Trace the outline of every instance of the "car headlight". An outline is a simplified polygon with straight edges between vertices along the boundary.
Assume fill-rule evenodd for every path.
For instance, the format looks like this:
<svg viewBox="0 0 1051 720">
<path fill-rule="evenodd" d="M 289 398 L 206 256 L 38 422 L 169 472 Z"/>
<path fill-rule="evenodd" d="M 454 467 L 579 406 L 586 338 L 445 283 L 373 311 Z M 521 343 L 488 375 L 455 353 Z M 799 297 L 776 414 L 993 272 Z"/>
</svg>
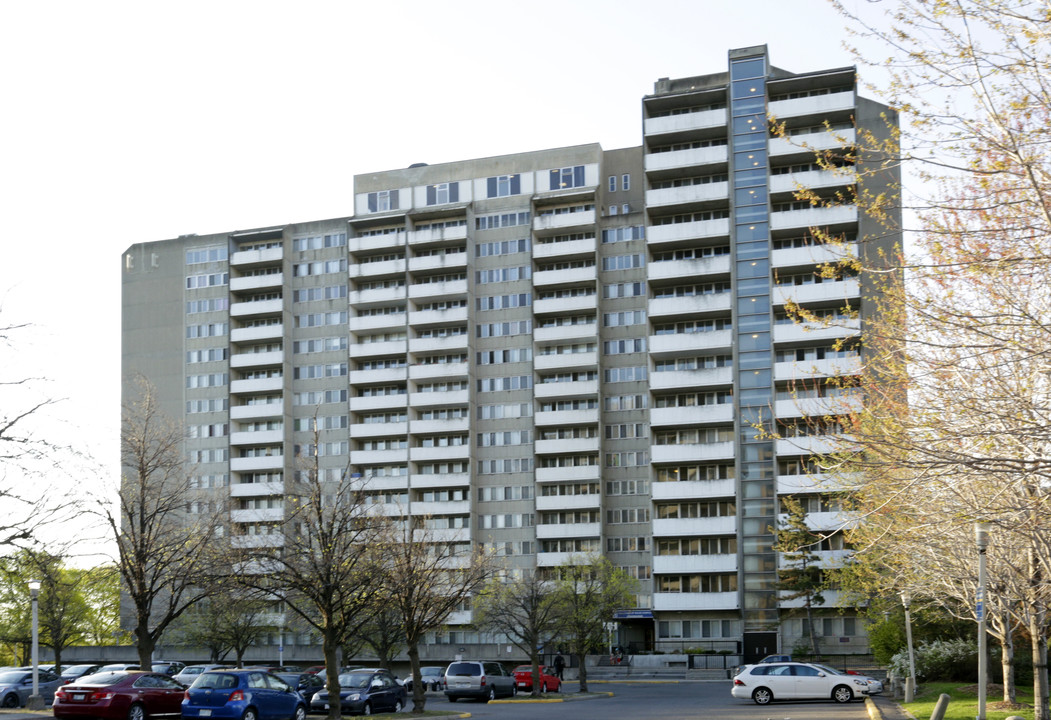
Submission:
<svg viewBox="0 0 1051 720">
<path fill-rule="evenodd" d="M 859 679 L 854 679 L 854 683 L 858 685 L 864 687 L 869 685 L 868 681 Z"/>
<path fill-rule="evenodd" d="M 361 694 L 359 693 L 355 693 L 348 696 L 348 699 L 353 701 L 357 701 L 361 698 Z"/>
</svg>

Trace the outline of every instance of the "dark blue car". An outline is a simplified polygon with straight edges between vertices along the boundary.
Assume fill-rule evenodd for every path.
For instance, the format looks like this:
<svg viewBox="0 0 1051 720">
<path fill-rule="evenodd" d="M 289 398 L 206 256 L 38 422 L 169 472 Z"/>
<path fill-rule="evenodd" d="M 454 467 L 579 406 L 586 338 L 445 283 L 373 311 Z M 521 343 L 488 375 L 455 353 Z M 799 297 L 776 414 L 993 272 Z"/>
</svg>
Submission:
<svg viewBox="0 0 1051 720">
<path fill-rule="evenodd" d="M 370 715 L 377 712 L 400 712 L 406 706 L 407 692 L 389 670 L 378 668 L 364 668 L 339 674 L 341 713 L 346 714 L 357 714 Z M 329 709 L 329 692 L 323 688 L 312 697 L 310 711 L 316 713 L 327 713 Z"/>
<path fill-rule="evenodd" d="M 186 720 L 196 720 L 200 718 L 218 718 L 222 720 L 304 720 L 306 716 L 306 703 L 301 694 L 287 682 L 265 671 L 232 669 L 202 673 L 186 691 L 182 704 L 182 717 Z"/>
</svg>

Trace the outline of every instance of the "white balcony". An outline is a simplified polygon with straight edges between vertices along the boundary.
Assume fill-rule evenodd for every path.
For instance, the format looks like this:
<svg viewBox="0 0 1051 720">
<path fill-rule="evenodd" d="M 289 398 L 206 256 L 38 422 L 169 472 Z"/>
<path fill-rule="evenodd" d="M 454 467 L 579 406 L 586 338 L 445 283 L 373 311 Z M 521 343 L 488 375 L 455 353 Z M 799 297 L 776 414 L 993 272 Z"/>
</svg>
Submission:
<svg viewBox="0 0 1051 720">
<path fill-rule="evenodd" d="M 533 230 L 537 233 L 549 233 L 579 229 L 594 225 L 596 221 L 596 214 L 595 209 L 562 213 L 535 215 L 533 221 Z"/>
<path fill-rule="evenodd" d="M 597 493 L 584 495 L 558 495 L 550 496 L 538 495 L 535 500 L 537 511 L 543 511 L 585 509 L 598 509 L 601 505 L 601 495 Z"/>
<path fill-rule="evenodd" d="M 784 323 L 775 325 L 773 331 L 773 338 L 775 343 L 812 343 L 854 336 L 860 334 L 860 318 L 843 318 L 827 324 L 823 323 Z"/>
<path fill-rule="evenodd" d="M 534 449 L 537 455 L 548 454 L 598 453 L 600 443 L 598 437 L 592 438 L 565 438 L 546 440 L 536 440 Z"/>
<path fill-rule="evenodd" d="M 361 333 L 365 331 L 386 330 L 397 330 L 404 329 L 406 322 L 406 313 L 391 313 L 380 315 L 365 315 L 350 317 L 348 321 L 348 326 L 350 331 L 356 333 Z"/>
<path fill-rule="evenodd" d="M 727 163 L 728 153 L 727 145 L 687 149 L 667 152 L 651 153 L 644 155 L 644 171 L 649 173 L 667 170 L 682 169 L 698 166 Z"/>
<path fill-rule="evenodd" d="M 690 537 L 697 536 L 730 535 L 736 534 L 737 523 L 735 516 L 725 517 L 693 518 L 687 519 L 665 519 L 655 518 L 652 522 L 652 536 L 671 537 Z"/>
<path fill-rule="evenodd" d="M 350 426 L 350 437 L 356 439 L 376 437 L 398 437 L 406 435 L 408 431 L 408 422 L 392 422 L 390 423 L 355 423 Z"/>
<path fill-rule="evenodd" d="M 437 461 L 452 461 L 463 460 L 469 457 L 471 452 L 471 447 L 468 443 L 463 445 L 439 447 L 414 447 L 410 449 L 410 460 L 414 462 Z"/>
<path fill-rule="evenodd" d="M 269 378 L 232 380 L 230 384 L 230 390 L 231 394 L 261 394 L 280 391 L 283 389 L 285 380 L 283 377 L 273 377 Z"/>
<path fill-rule="evenodd" d="M 597 294 L 589 295 L 540 299 L 534 300 L 534 311 L 535 315 L 554 314 L 571 314 L 583 311 L 594 311 L 597 307 Z"/>
<path fill-rule="evenodd" d="M 709 593 L 658 593 L 653 594 L 653 611 L 735 610 L 739 608 L 739 594 L 735 592 Z"/>
<path fill-rule="evenodd" d="M 785 138 L 771 138 L 768 145 L 770 156 L 797 155 L 813 157 L 816 151 L 829 150 L 854 145 L 856 136 L 854 129 L 843 129 L 845 130 L 825 131 L 797 135 Z"/>
<path fill-rule="evenodd" d="M 408 478 L 405 474 L 397 476 L 369 476 L 362 479 L 362 488 L 371 491 L 408 491 Z"/>
<path fill-rule="evenodd" d="M 784 362 L 776 363 L 774 367 L 774 381 L 802 380 L 860 374 L 862 367 L 861 357 L 847 357 L 806 361 Z"/>
<path fill-rule="evenodd" d="M 648 266 L 648 277 L 649 281 L 695 279 L 710 275 L 724 275 L 728 276 L 731 270 L 730 255 L 726 254 L 706 258 L 651 262 Z"/>
<path fill-rule="evenodd" d="M 396 259 L 379 261 L 373 262 L 353 263 L 348 266 L 348 277 L 353 279 L 385 276 L 394 275 L 404 275 L 406 268 L 406 259 Z"/>
<path fill-rule="evenodd" d="M 283 273 L 278 272 L 261 275 L 253 275 L 237 277 L 231 277 L 229 281 L 229 290 L 232 292 L 242 292 L 280 288 L 283 286 Z"/>
<path fill-rule="evenodd" d="M 721 292 L 712 294 L 689 296 L 650 299 L 648 306 L 648 313 L 652 318 L 661 317 L 691 315 L 700 315 L 718 312 L 722 313 L 731 311 L 732 292 Z"/>
<path fill-rule="evenodd" d="M 277 496 L 284 495 L 285 490 L 285 486 L 283 482 L 254 482 L 250 483 L 234 483 L 230 485 L 230 496 L 235 498 L 244 497 L 258 497 Z"/>
<path fill-rule="evenodd" d="M 582 285 L 596 280 L 596 265 L 587 265 L 589 266 L 554 270 L 538 271 L 533 274 L 533 283 L 534 287 L 553 285 Z"/>
<path fill-rule="evenodd" d="M 242 509 L 230 511 L 230 518 L 232 522 L 247 523 L 272 522 L 281 522 L 284 518 L 284 510 L 281 508 L 269 508 L 267 509 Z"/>
<path fill-rule="evenodd" d="M 661 463 L 680 463 L 703 462 L 730 459 L 734 459 L 734 445 L 732 441 L 711 443 L 683 445 L 650 445 L 651 461 L 656 464 Z"/>
<path fill-rule="evenodd" d="M 812 398 L 798 398 L 775 401 L 775 413 L 778 418 L 800 417 L 817 418 L 835 415 L 846 415 L 860 411 L 862 407 L 862 399 L 860 394 L 840 397 Z"/>
<path fill-rule="evenodd" d="M 659 357 L 664 356 L 684 356 L 690 354 L 703 354 L 707 351 L 712 351 L 732 347 L 733 339 L 733 333 L 730 329 L 710 332 L 687 333 L 656 335 L 650 336 L 649 343 L 651 356 Z"/>
<path fill-rule="evenodd" d="M 447 488 L 453 488 L 466 487 L 470 486 L 471 478 L 470 473 L 450 473 L 446 474 L 413 474 L 410 480 L 412 489 Z"/>
<path fill-rule="evenodd" d="M 841 512 L 814 512 L 806 514 L 806 525 L 810 530 L 828 532 L 836 530 L 855 528 L 860 521 L 859 517 L 853 513 L 839 511 Z M 788 514 L 778 514 L 778 522 L 781 526 L 788 521 Z"/>
<path fill-rule="evenodd" d="M 727 479 L 688 481 L 671 481 L 655 482 L 651 484 L 651 496 L 654 501 L 682 499 L 693 499 L 731 497 L 735 495 L 735 481 L 732 477 Z"/>
<path fill-rule="evenodd" d="M 597 538 L 601 534 L 601 523 L 567 523 L 565 524 L 545 524 L 536 526 L 536 536 L 538 540 L 560 538 Z"/>
<path fill-rule="evenodd" d="M 467 279 L 461 280 L 454 280 L 442 282 L 420 283 L 416 283 L 409 286 L 409 297 L 413 299 L 430 298 L 451 298 L 465 296 L 468 292 L 467 285 Z"/>
<path fill-rule="evenodd" d="M 279 298 L 275 299 L 240 302 L 235 302 L 230 305 L 230 317 L 239 318 L 270 315 L 280 315 L 283 309 L 283 300 Z"/>
<path fill-rule="evenodd" d="M 856 258 L 858 254 L 858 243 L 825 243 L 812 245 L 804 247 L 774 250 L 771 254 L 771 264 L 776 268 L 819 265 L 823 264 L 836 263 L 849 258 Z"/>
<path fill-rule="evenodd" d="M 415 245 L 422 245 L 457 240 L 465 240 L 467 236 L 467 229 L 465 225 L 450 227 L 437 227 L 420 230 L 416 230 L 409 233 L 409 243 Z"/>
<path fill-rule="evenodd" d="M 411 432 L 415 435 L 424 435 L 456 433 L 461 432 L 465 433 L 469 430 L 470 420 L 467 416 L 462 418 L 430 420 L 413 420 L 411 423 Z"/>
<path fill-rule="evenodd" d="M 236 535 L 229 538 L 232 546 L 236 548 L 280 547 L 284 545 L 284 537 L 282 533 L 271 533 L 263 535 Z"/>
<path fill-rule="evenodd" d="M 693 370 L 676 370 L 650 373 L 650 391 L 657 391 L 678 389 L 701 388 L 712 386 L 725 386 L 731 384 L 733 380 L 732 368 L 726 367 Z"/>
<path fill-rule="evenodd" d="M 385 356 L 403 355 L 406 354 L 408 346 L 407 339 L 370 343 L 355 343 L 350 345 L 349 350 L 349 358 L 365 358 Z"/>
<path fill-rule="evenodd" d="M 834 434 L 830 435 L 814 435 L 798 437 L 782 438 L 775 441 L 775 453 L 780 457 L 803 455 L 826 455 L 834 453 L 850 451 L 856 449 L 856 444 L 852 436 L 844 434 Z"/>
<path fill-rule="evenodd" d="M 843 301 L 841 305 L 848 299 L 858 298 L 860 294 L 859 281 L 855 278 L 847 278 L 839 281 L 826 281 L 815 284 L 784 286 L 775 286 L 772 295 L 772 301 L 774 305 L 784 305 L 790 301 L 802 305 L 810 303 Z"/>
<path fill-rule="evenodd" d="M 737 558 L 735 554 L 719 554 L 721 555 L 661 556 L 654 556 L 652 570 L 654 574 L 683 574 L 706 573 L 729 573 L 737 571 Z"/>
<path fill-rule="evenodd" d="M 811 115 L 824 117 L 831 113 L 850 111 L 855 109 L 855 93 L 850 91 L 775 101 L 768 103 L 768 114 L 780 120 L 792 117 Z"/>
<path fill-rule="evenodd" d="M 469 372 L 469 364 L 465 362 L 456 362 L 452 363 L 438 363 L 409 365 L 409 376 L 412 380 L 441 379 L 466 379 Z"/>
<path fill-rule="evenodd" d="M 409 395 L 403 394 L 380 395 L 365 397 L 351 397 L 349 400 L 349 408 L 351 412 L 362 412 L 374 410 L 385 410 L 406 409 Z"/>
<path fill-rule="evenodd" d="M 376 450 L 351 450 L 349 464 L 358 465 L 374 465 L 401 464 L 406 462 L 408 457 L 408 448 L 403 448 Z"/>
<path fill-rule="evenodd" d="M 728 237 L 730 231 L 729 218 L 649 226 L 646 229 L 648 247 L 658 246 L 663 243 L 678 243 L 691 240 L 718 237 Z"/>
<path fill-rule="evenodd" d="M 727 122 L 727 109 L 720 109 L 699 111 L 660 117 L 648 118 L 644 120 L 644 134 L 648 137 L 671 133 L 679 133 L 725 126 Z"/>
<path fill-rule="evenodd" d="M 561 369 L 570 370 L 584 368 L 588 369 L 597 367 L 598 361 L 598 352 L 583 352 L 581 353 L 572 353 L 545 355 L 535 355 L 534 360 L 534 369 L 538 371 Z"/>
<path fill-rule="evenodd" d="M 543 327 L 534 327 L 533 338 L 536 343 L 553 343 L 566 340 L 593 340 L 597 339 L 598 328 L 596 323 L 582 323 Z"/>
<path fill-rule="evenodd" d="M 268 248 L 238 251 L 231 254 L 229 262 L 231 267 L 247 265 L 257 265 L 276 264 L 281 262 L 283 258 L 283 248 L 282 246 Z"/>
<path fill-rule="evenodd" d="M 415 408 L 434 406 L 464 406 L 468 404 L 469 400 L 469 391 L 465 389 L 463 390 L 458 390 L 434 392 L 415 392 L 410 394 L 409 399 L 410 405 Z"/>
<path fill-rule="evenodd" d="M 406 381 L 408 373 L 408 366 L 404 367 L 384 368 L 368 370 L 350 370 L 348 381 L 350 385 L 377 385 L 399 383 Z"/>
<path fill-rule="evenodd" d="M 439 516 L 462 515 L 469 515 L 471 508 L 471 504 L 469 500 L 461 501 L 449 501 L 435 502 L 413 501 L 410 508 L 410 514 L 414 516 Z"/>
<path fill-rule="evenodd" d="M 775 175 L 771 176 L 769 189 L 771 194 L 780 193 L 794 193 L 802 189 L 816 190 L 849 185 L 854 183 L 857 179 L 855 173 L 845 169 L 841 170 L 833 170 L 815 170 Z"/>
<path fill-rule="evenodd" d="M 777 491 L 778 495 L 821 492 L 825 493 L 842 491 L 856 488 L 865 481 L 863 475 L 859 473 L 816 473 L 818 474 L 781 475 L 777 476 Z"/>
<path fill-rule="evenodd" d="M 790 229 L 805 229 L 813 227 L 825 227 L 858 223 L 858 211 L 856 205 L 822 207 L 820 206 L 799 210 L 784 211 L 771 213 L 771 229 L 775 231 Z"/>
<path fill-rule="evenodd" d="M 231 355 L 230 360 L 230 368 L 262 367 L 280 365 L 284 363 L 284 352 L 279 350 L 278 351 L 266 352 L 239 353 Z"/>
<path fill-rule="evenodd" d="M 396 303 L 405 299 L 406 295 L 406 286 L 402 286 L 370 288 L 358 290 L 353 290 L 348 293 L 348 301 L 351 306 L 362 304 L 387 304 Z"/>
<path fill-rule="evenodd" d="M 279 338 L 283 337 L 284 333 L 284 326 L 282 322 L 269 325 L 239 328 L 232 329 L 230 337 L 233 343 L 241 343 Z"/>
<path fill-rule="evenodd" d="M 535 426 L 542 426 L 597 424 L 599 420 L 599 409 L 592 409 L 570 410 L 537 411 L 535 415 Z"/>
<path fill-rule="evenodd" d="M 468 307 L 464 307 L 447 309 L 445 310 L 421 310 L 411 311 L 409 317 L 409 324 L 415 327 L 433 325 L 463 325 L 468 320 Z"/>
<path fill-rule="evenodd" d="M 469 528 L 444 528 L 440 529 L 427 529 L 414 532 L 414 539 L 419 542 L 434 543 L 467 543 L 471 541 L 471 532 Z"/>
<path fill-rule="evenodd" d="M 733 402 L 729 403 L 681 407 L 651 408 L 650 413 L 650 424 L 654 427 L 666 426 L 681 427 L 702 424 L 730 424 L 733 420 Z"/>
<path fill-rule="evenodd" d="M 469 344 L 469 335 L 464 334 L 441 337 L 419 338 L 413 338 L 409 340 L 409 351 L 413 353 L 433 353 L 450 352 L 466 350 Z"/>
<path fill-rule="evenodd" d="M 841 591 L 829 590 L 823 590 L 822 595 L 824 600 L 824 604 L 814 604 L 813 607 L 828 608 L 835 608 L 853 606 L 845 604 L 846 598 Z M 801 609 L 805 607 L 806 598 L 798 598 L 794 600 L 779 600 L 779 607 L 786 609 Z"/>
<path fill-rule="evenodd" d="M 533 243 L 533 259 L 542 259 L 560 257 L 593 255 L 596 250 L 596 241 L 595 237 L 558 242 L 540 243 Z"/>
<path fill-rule="evenodd" d="M 597 465 L 584 465 L 580 466 L 542 468 L 538 466 L 535 470 L 535 481 L 540 482 L 567 482 L 598 481 L 601 477 L 601 467 Z"/>
<path fill-rule="evenodd" d="M 645 191 L 647 207 L 654 209 L 659 209 L 663 207 L 674 207 L 723 200 L 728 200 L 728 182 L 713 182 L 713 183 L 689 185 Z"/>
<path fill-rule="evenodd" d="M 564 552 L 538 552 L 536 555 L 536 563 L 538 567 L 560 567 L 571 562 L 574 557 L 579 557 L 582 553 Z"/>
<path fill-rule="evenodd" d="M 354 237 L 348 237 L 348 252 L 353 254 L 405 247 L 408 233 L 402 232 L 395 232 L 377 235 Z"/>
<path fill-rule="evenodd" d="M 597 380 L 587 380 L 563 382 L 539 383 L 534 388 L 534 396 L 539 399 L 546 399 L 564 397 L 584 397 L 598 394 L 599 384 Z"/>
<path fill-rule="evenodd" d="M 284 437 L 284 430 L 266 430 L 264 431 L 241 431 L 230 433 L 230 445 L 271 445 L 283 443 Z"/>
<path fill-rule="evenodd" d="M 410 258 L 408 267 L 410 272 L 415 272 L 441 270 L 463 270 L 467 264 L 467 256 L 466 252 L 457 252 L 455 253 L 447 253 L 436 255 L 430 255 Z"/>
<path fill-rule="evenodd" d="M 229 462 L 231 472 L 242 472 L 268 470 L 279 470 L 284 468 L 284 455 L 273 455 L 268 456 L 231 458 Z"/>
<path fill-rule="evenodd" d="M 230 408 L 230 418 L 233 420 L 242 420 L 268 418 L 278 417 L 284 414 L 284 405 L 283 401 L 279 400 L 276 402 L 234 406 Z"/>
</svg>

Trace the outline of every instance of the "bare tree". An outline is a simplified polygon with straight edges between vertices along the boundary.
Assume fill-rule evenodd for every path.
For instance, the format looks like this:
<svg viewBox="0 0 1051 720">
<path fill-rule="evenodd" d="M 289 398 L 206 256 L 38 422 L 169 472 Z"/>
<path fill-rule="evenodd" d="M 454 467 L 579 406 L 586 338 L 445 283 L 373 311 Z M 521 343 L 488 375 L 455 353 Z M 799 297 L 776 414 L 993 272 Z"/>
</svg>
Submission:
<svg viewBox="0 0 1051 720">
<path fill-rule="evenodd" d="M 90 509 L 103 521 L 116 545 L 124 592 L 134 616 L 132 623 L 141 667 L 149 667 L 156 644 L 170 624 L 210 591 L 209 577 L 214 574 L 218 529 L 223 526 L 221 508 L 208 512 L 189 512 L 197 498 L 183 459 L 183 431 L 161 413 L 154 388 L 143 378 L 138 378 L 139 395 L 123 407 L 121 446 L 124 472 L 115 508 L 109 498 L 99 498 Z"/>
<path fill-rule="evenodd" d="M 538 696 L 542 691 L 540 684 L 540 649 L 556 636 L 562 619 L 555 582 L 543 579 L 537 571 L 525 571 L 521 577 L 511 580 L 500 578 L 494 579 L 477 598 L 474 607 L 474 622 L 478 627 L 503 634 L 530 659 L 532 670 L 532 696 Z"/>
</svg>

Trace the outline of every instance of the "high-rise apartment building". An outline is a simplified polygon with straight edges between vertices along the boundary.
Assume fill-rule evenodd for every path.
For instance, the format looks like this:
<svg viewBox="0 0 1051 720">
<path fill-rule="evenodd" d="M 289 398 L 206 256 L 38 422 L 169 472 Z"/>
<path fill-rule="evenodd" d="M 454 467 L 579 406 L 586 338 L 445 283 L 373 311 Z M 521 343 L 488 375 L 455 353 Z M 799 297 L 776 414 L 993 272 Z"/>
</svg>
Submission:
<svg viewBox="0 0 1051 720">
<path fill-rule="evenodd" d="M 899 238 L 847 202 L 829 206 L 795 198 L 801 186 L 827 198 L 847 191 L 855 175 L 816 164 L 813 150 L 842 148 L 846 165 L 857 129 L 885 135 L 886 107 L 858 96 L 853 67 L 797 74 L 770 66 L 764 46 L 730 51 L 728 72 L 658 82 L 644 99 L 642 146 L 608 151 L 595 144 L 357 175 L 351 217 L 133 245 L 123 258 L 123 370 L 145 374 L 157 387 L 169 414 L 185 419 L 197 483 L 231 504 L 230 519 L 241 543 L 280 542 L 284 486 L 298 454 L 316 441 L 323 469 L 358 473 L 382 505 L 423 518 L 453 542 L 491 544 L 514 568 L 553 567 L 580 553 L 602 553 L 641 581 L 637 602 L 618 616 L 617 645 L 670 650 L 701 646 L 761 655 L 807 635 L 804 619 L 778 598 L 774 535 L 784 494 L 803 498 L 811 525 L 829 532 L 816 553 L 830 563 L 844 554 L 835 478 L 813 474 L 810 457 L 829 449 L 840 428 L 829 417 L 859 401 L 831 378 L 859 373 L 863 323 L 872 305 L 857 277 L 816 271 L 844 254 L 892 248 Z M 864 651 L 867 639 L 853 612 L 818 612 L 817 631 L 834 651 Z M 479 641 L 464 610 L 434 640 L 434 658 Z M 828 322 L 798 323 L 788 310 L 789 300 Z M 827 228 L 845 241 L 833 247 L 814 238 L 811 227 Z M 784 124 L 783 136 L 771 136 L 769 116 Z"/>
</svg>

